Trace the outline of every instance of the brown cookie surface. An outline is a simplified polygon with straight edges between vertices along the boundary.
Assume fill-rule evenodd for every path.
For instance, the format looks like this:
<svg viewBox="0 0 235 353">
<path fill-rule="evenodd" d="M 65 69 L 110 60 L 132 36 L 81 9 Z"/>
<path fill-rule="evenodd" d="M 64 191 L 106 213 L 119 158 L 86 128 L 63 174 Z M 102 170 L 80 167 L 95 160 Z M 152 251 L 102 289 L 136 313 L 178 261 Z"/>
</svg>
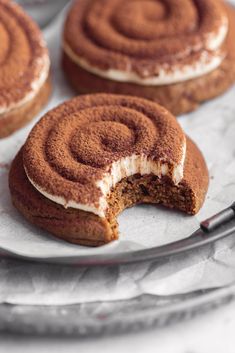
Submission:
<svg viewBox="0 0 235 353">
<path fill-rule="evenodd" d="M 147 203 L 162 204 L 168 207 L 178 209 L 189 214 L 197 213 L 204 201 L 208 186 L 208 171 L 202 155 L 194 143 L 186 137 L 174 117 L 158 104 L 139 98 L 99 94 L 79 97 L 63 104 L 46 114 L 31 132 L 24 146 L 15 158 L 10 171 L 9 182 L 13 203 L 18 210 L 32 223 L 69 242 L 91 246 L 99 246 L 118 238 L 117 215 L 125 209 L 139 203 Z"/>
<path fill-rule="evenodd" d="M 50 63 L 47 49 L 42 37 L 40 30 L 30 17 L 16 4 L 10 1 L 4 0 L 0 0 L 0 40 L 1 44 L 0 49 L 0 138 L 10 134 L 25 124 L 36 115 L 48 99 L 50 93 L 49 70 Z"/>
<path fill-rule="evenodd" d="M 47 103 L 51 93 L 51 82 L 49 77 L 35 97 L 20 107 L 10 111 L 0 116 L 0 138 L 6 137 L 10 135 L 19 129 L 24 126 L 36 116 Z"/>
<path fill-rule="evenodd" d="M 166 10 L 167 6 L 160 5 L 154 1 L 147 1 L 144 6 L 141 1 L 131 1 L 127 3 L 121 0 L 116 0 L 109 5 L 103 14 L 102 8 L 102 0 L 94 1 L 84 0 L 80 2 L 75 1 L 68 16 L 64 31 L 63 67 L 66 74 L 73 87 L 80 93 L 97 92 L 104 92 L 133 95 L 143 97 L 157 102 L 164 106 L 173 113 L 178 115 L 196 109 L 200 103 L 213 98 L 225 92 L 235 80 L 235 47 L 233 38 L 235 34 L 235 10 L 221 1 L 210 1 L 190 0 L 174 2 L 167 2 L 170 12 Z M 144 79 L 160 79 L 163 71 L 165 76 L 157 84 L 140 81 Z M 214 32 L 216 40 L 208 45 L 208 39 Z M 128 22 L 129 13 L 136 17 L 136 21 Z M 99 18 L 99 32 L 93 31 L 94 27 Z M 158 18 L 151 18 L 153 7 Z M 124 11 L 127 7 L 132 7 L 132 12 Z M 223 39 L 223 28 L 228 27 Z M 199 71 L 194 78 L 191 73 Z M 138 78 L 137 83 L 133 78 Z"/>
<path fill-rule="evenodd" d="M 167 110 L 155 103 L 140 98 L 103 94 L 97 94 L 78 97 L 48 112 L 32 130 L 24 146 L 24 167 L 32 183 L 52 197 L 61 197 L 65 200 L 64 204 L 74 203 L 86 205 L 88 203 L 95 207 L 99 204 L 102 195 L 99 183 L 107 173 L 112 173 L 112 164 L 125 160 L 126 164 L 130 163 L 127 158 L 135 157 L 154 161 L 156 170 L 161 169 L 161 165 L 166 169 L 165 174 L 174 180 L 174 168 L 180 166 L 183 157 L 185 145 L 185 137 L 183 132 L 176 120 Z M 144 166 L 133 166 L 129 168 L 144 168 Z M 115 172 L 126 174 L 122 169 Z M 135 163 L 142 163 L 136 159 Z"/>
</svg>

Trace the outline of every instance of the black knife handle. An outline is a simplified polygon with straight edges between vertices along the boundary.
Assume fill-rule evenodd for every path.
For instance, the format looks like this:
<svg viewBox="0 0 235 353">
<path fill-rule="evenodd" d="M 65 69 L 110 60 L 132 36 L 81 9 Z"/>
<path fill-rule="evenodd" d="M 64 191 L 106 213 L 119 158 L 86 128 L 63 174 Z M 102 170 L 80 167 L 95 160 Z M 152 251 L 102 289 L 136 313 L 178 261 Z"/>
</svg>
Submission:
<svg viewBox="0 0 235 353">
<path fill-rule="evenodd" d="M 200 225 L 202 230 L 206 232 L 210 232 L 230 221 L 235 218 L 235 201 L 230 207 L 211 217 L 202 222 L 201 223 Z"/>
</svg>

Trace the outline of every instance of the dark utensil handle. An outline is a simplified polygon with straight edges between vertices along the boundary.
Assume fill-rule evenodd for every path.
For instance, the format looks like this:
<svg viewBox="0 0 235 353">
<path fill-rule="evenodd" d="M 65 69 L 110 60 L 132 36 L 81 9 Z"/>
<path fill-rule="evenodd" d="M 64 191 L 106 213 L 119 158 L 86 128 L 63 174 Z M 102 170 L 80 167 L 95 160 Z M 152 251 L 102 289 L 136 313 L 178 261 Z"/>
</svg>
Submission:
<svg viewBox="0 0 235 353">
<path fill-rule="evenodd" d="M 234 218 L 235 218 L 235 203 L 233 203 L 230 207 L 211 217 L 204 221 L 200 224 L 202 230 L 206 232 L 210 232 L 214 230 L 224 224 L 230 221 Z"/>
</svg>

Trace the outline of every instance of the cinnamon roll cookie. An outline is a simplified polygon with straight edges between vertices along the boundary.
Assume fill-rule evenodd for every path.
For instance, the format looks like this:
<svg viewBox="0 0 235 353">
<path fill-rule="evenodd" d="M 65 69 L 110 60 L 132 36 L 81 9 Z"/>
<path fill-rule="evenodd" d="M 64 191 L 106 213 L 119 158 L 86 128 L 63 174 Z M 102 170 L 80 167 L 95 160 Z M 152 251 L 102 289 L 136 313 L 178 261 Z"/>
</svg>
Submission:
<svg viewBox="0 0 235 353">
<path fill-rule="evenodd" d="M 18 5 L 8 0 L 0 0 L 0 138 L 4 137 L 9 135 L 24 125 L 36 115 L 47 101 L 50 93 L 49 70 L 50 63 L 48 53 L 40 31 L 36 24 L 28 17 Z"/>
<path fill-rule="evenodd" d="M 179 114 L 193 110 L 202 102 L 210 99 L 224 92 L 235 80 L 235 10 L 229 5 L 220 0 L 82 0 L 76 0 L 73 4 L 69 12 L 65 25 L 63 39 L 63 68 L 69 80 L 78 92 L 101 92 L 118 93 L 139 96 L 158 102 L 175 114 Z"/>
<path fill-rule="evenodd" d="M 97 94 L 78 97 L 61 105 L 46 114 L 31 132 L 25 144 L 16 157 L 11 168 L 9 182 L 13 203 L 18 210 L 32 223 L 69 242 L 91 246 L 99 246 L 118 238 L 118 226 L 116 217 L 124 209 L 140 203 L 162 204 L 168 207 L 177 209 L 192 215 L 198 212 L 203 203 L 208 186 L 208 171 L 201 153 L 196 146 L 184 133 L 174 117 L 164 108 L 153 102 L 139 98 L 115 95 Z"/>
</svg>

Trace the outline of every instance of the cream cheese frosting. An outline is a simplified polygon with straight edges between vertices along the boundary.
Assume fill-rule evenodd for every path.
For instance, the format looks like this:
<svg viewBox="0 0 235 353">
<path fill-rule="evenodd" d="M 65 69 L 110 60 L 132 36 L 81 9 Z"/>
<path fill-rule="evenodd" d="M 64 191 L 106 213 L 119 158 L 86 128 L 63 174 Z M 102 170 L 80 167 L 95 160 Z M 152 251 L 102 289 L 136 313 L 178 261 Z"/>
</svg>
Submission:
<svg viewBox="0 0 235 353">
<path fill-rule="evenodd" d="M 131 71 L 131 67 L 124 71 L 110 68 L 107 70 L 103 70 L 93 65 L 86 59 L 77 55 L 72 49 L 66 41 L 64 41 L 63 46 L 64 51 L 72 61 L 87 71 L 98 76 L 111 80 L 121 82 L 129 82 L 141 85 L 157 86 L 160 85 L 167 85 L 194 79 L 209 73 L 219 67 L 227 54 L 221 49 L 221 47 L 228 33 L 228 19 L 224 15 L 222 23 L 217 32 L 208 34 L 206 42 L 206 46 L 207 50 L 202 51 L 197 59 L 190 64 L 180 65 L 176 63 L 169 67 L 169 64 L 162 64 L 156 63 L 156 68 L 157 74 L 154 76 L 148 77 L 148 72 L 146 69 L 146 77 L 141 77 L 136 72 Z"/>
<path fill-rule="evenodd" d="M 134 154 L 131 156 L 123 158 L 113 163 L 112 164 L 107 172 L 103 175 L 102 179 L 96 181 L 96 186 L 101 189 L 102 195 L 100 198 L 98 207 L 91 204 L 84 204 L 78 203 L 72 200 L 65 200 L 65 198 L 55 195 L 51 195 L 33 181 L 29 176 L 25 167 L 25 170 L 27 177 L 30 182 L 43 196 L 52 201 L 67 208 L 72 208 L 93 213 L 101 217 L 105 217 L 105 214 L 108 207 L 107 198 L 112 188 L 124 178 L 132 176 L 136 174 L 145 175 L 153 174 L 160 178 L 164 176 L 169 176 L 175 185 L 179 184 L 183 178 L 183 174 L 186 151 L 186 140 L 183 145 L 181 162 L 173 168 L 172 177 L 169 171 L 169 167 L 167 163 L 162 161 L 156 161 L 149 159 L 144 155 L 138 155 Z"/>
<path fill-rule="evenodd" d="M 155 86 L 162 85 L 167 85 L 182 82 L 202 76 L 216 69 L 221 64 L 225 57 L 225 53 L 219 51 L 215 53 L 210 53 L 205 51 L 200 55 L 200 59 L 194 63 L 190 65 L 180 66 L 171 67 L 170 71 L 162 66 L 158 71 L 157 76 L 150 77 L 146 78 L 140 77 L 137 73 L 130 71 L 122 71 L 114 69 L 102 70 L 92 65 L 87 61 L 77 56 L 68 45 L 64 44 L 63 48 L 67 55 L 78 65 L 87 71 L 98 76 L 111 80 L 121 82 L 129 82 L 141 85 Z"/>
<path fill-rule="evenodd" d="M 50 68 L 50 62 L 48 54 L 47 53 L 42 57 L 37 59 L 38 70 L 38 74 L 32 82 L 31 84 L 31 88 L 26 94 L 23 99 L 20 100 L 16 102 L 14 102 L 8 105 L 4 105 L 0 106 L 0 120 L 2 115 L 20 107 L 29 102 L 35 97 L 42 87 L 46 81 L 48 77 Z"/>
</svg>

